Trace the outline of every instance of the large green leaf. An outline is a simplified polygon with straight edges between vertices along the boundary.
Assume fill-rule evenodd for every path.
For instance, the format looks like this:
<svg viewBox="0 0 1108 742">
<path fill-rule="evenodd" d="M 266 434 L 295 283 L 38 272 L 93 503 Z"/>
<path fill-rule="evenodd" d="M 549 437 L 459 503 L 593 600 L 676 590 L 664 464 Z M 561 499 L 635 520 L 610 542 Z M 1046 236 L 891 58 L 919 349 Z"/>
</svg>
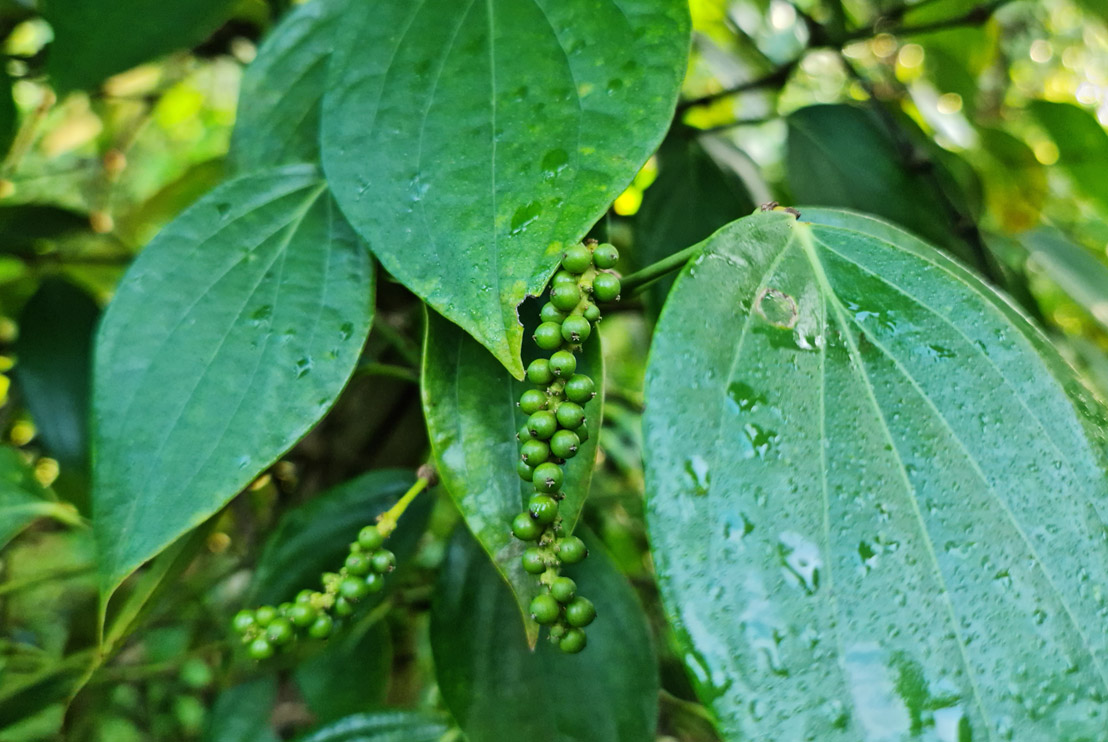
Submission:
<svg viewBox="0 0 1108 742">
<path fill-rule="evenodd" d="M 257 56 L 244 73 L 240 90 L 238 111 L 232 140 L 231 155 L 236 169 L 244 172 L 276 165 L 319 161 L 319 110 L 326 79 L 326 68 L 332 45 L 331 35 L 336 4 L 333 0 L 313 0 L 293 9 L 271 32 L 259 49 Z"/>
<path fill-rule="evenodd" d="M 377 617 L 369 616 L 377 619 L 359 626 L 329 641 L 325 650 L 302 663 L 294 672 L 295 681 L 313 715 L 321 722 L 333 721 L 348 715 L 363 712 L 383 704 L 388 690 L 393 658 L 391 638 L 387 623 Z M 351 683 L 351 669 L 355 674 L 355 681 Z"/>
<path fill-rule="evenodd" d="M 1076 302 L 1085 309 L 1108 331 L 1108 266 L 1090 251 L 1072 241 L 1063 233 L 1057 230 L 1044 227 L 1019 235 L 1019 240 L 1028 252 L 1028 258 L 1055 282 Z"/>
<path fill-rule="evenodd" d="M 529 617 L 526 607 L 539 588 L 537 579 L 523 570 L 519 559 L 526 545 L 514 537 L 509 527 L 514 516 L 523 510 L 535 487 L 521 480 L 515 468 L 520 454 L 517 433 L 527 420 L 516 404 L 522 392 L 534 385 L 516 381 L 482 346 L 452 324 L 429 311 L 425 341 L 422 381 L 423 406 L 435 464 L 441 479 L 470 528 L 513 589 L 533 642 L 539 628 Z M 585 406 L 589 436 L 575 457 L 566 463 L 564 495 L 559 511 L 567 528 L 573 528 L 588 494 L 603 410 L 603 365 L 597 332 L 579 357 L 578 370 L 595 378 L 599 395 Z"/>
<path fill-rule="evenodd" d="M 14 349 L 18 360 L 15 376 L 36 427 L 49 455 L 58 460 L 64 470 L 74 469 L 83 478 L 88 472 L 88 433 L 87 426 L 93 333 L 99 314 L 98 305 L 88 294 L 65 281 L 50 280 L 43 283 L 35 295 L 25 306 L 19 320 L 20 335 Z"/>
<path fill-rule="evenodd" d="M 687 59 L 690 21 L 685 0 L 423 0 L 348 0 L 323 102 L 322 157 L 329 181 L 343 210 L 387 270 L 441 314 L 470 333 L 519 379 L 523 331 L 515 311 L 528 293 L 537 294 L 553 270 L 564 245 L 578 241 L 628 183 L 660 141 L 669 124 Z"/>
<path fill-rule="evenodd" d="M 27 467 L 19 451 L 9 446 L 0 446 L 0 549 L 34 520 L 40 517 L 51 517 L 71 524 L 79 520 L 71 507 L 57 502 L 52 493 L 41 486 Z"/>
<path fill-rule="evenodd" d="M 643 610 L 628 582 L 594 539 L 588 539 L 590 557 L 567 571 L 596 606 L 598 617 L 587 629 L 588 645 L 580 655 L 567 656 L 545 640 L 529 651 L 510 591 L 469 533 L 459 528 L 450 544 L 432 605 L 430 634 L 438 684 L 445 702 L 471 742 L 502 742 L 509 739 L 536 742 L 642 742 L 654 739 L 658 694 L 658 675 L 651 639 Z"/>
<path fill-rule="evenodd" d="M 155 0 L 114 0 L 104 3 L 81 0 L 42 0 L 39 4 L 40 10 L 53 29 L 54 38 L 49 48 L 48 72 L 54 85 L 60 93 L 94 87 L 108 77 L 165 54 L 200 42 L 216 29 L 231 14 L 235 0 L 178 0 L 168 3 Z"/>
<path fill-rule="evenodd" d="M 642 206 L 638 213 L 633 254 L 637 265 L 644 267 L 706 238 L 722 226 L 751 212 L 756 205 L 744 182 L 726 161 L 722 162 L 712 153 L 721 150 L 727 157 L 740 159 L 746 156 L 727 141 L 705 135 L 701 140 L 688 130 L 670 136 L 657 153 L 658 178 L 644 193 Z M 673 280 L 667 278 L 657 282 L 650 291 L 654 312 L 659 310 Z"/>
<path fill-rule="evenodd" d="M 92 424 L 94 525 L 101 556 L 102 589 L 109 594 L 127 574 L 214 512 L 294 443 L 325 413 L 354 369 L 372 317 L 372 268 L 368 253 L 343 220 L 314 168 L 296 165 L 230 181 L 187 210 L 148 246 L 130 267 L 102 321 L 95 350 Z"/>
<path fill-rule="evenodd" d="M 1093 113 L 1073 104 L 1041 101 L 1031 102 L 1029 109 L 1057 146 L 1059 154 L 1057 166 L 1069 176 L 1076 188 L 1098 204 L 1102 212 L 1108 212 L 1108 180 L 1104 176 L 1103 166 L 1108 159 L 1108 135 Z"/>
<path fill-rule="evenodd" d="M 321 572 L 338 570 L 360 528 L 375 521 L 377 516 L 392 506 L 416 480 L 410 470 L 381 470 L 367 473 L 323 493 L 304 504 L 284 514 L 267 541 L 257 567 L 249 599 L 250 603 L 277 603 L 289 600 L 301 589 L 319 589 Z M 423 494 L 408 509 L 387 543 L 402 564 L 410 557 L 424 528 L 430 509 L 431 497 Z"/>
<path fill-rule="evenodd" d="M 440 742 L 448 732 L 447 726 L 437 718 L 418 713 L 397 711 L 378 712 L 352 715 L 323 726 L 305 736 L 298 738 L 297 742 Z"/>
<path fill-rule="evenodd" d="M 222 691 L 215 700 L 209 714 L 203 738 L 204 742 L 277 742 L 279 739 L 270 721 L 279 691 L 276 675 L 268 674 L 251 679 Z"/>
<path fill-rule="evenodd" d="M 757 214 L 719 231 L 678 278 L 655 335 L 647 378 L 644 426 L 649 528 L 660 589 L 702 700 L 710 705 L 728 739 L 881 741 L 910 739 L 1060 742 L 1108 739 L 1108 552 L 1103 513 L 1108 501 L 1103 414 L 1082 397 L 1072 372 L 1022 314 L 968 271 L 906 233 L 865 216 L 801 209 L 810 225 L 779 213 Z"/>
</svg>

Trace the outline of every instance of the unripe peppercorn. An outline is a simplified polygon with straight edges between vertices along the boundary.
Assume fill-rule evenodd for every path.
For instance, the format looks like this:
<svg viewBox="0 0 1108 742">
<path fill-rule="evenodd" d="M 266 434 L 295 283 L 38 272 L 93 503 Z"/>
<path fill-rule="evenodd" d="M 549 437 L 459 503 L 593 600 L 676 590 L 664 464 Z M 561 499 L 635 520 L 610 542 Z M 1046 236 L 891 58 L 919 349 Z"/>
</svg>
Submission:
<svg viewBox="0 0 1108 742">
<path fill-rule="evenodd" d="M 512 525 L 512 531 L 515 537 L 523 541 L 533 541 L 539 538 L 543 531 L 543 526 L 532 519 L 529 513 L 520 513 L 514 519 Z"/>
<path fill-rule="evenodd" d="M 263 660 L 272 657 L 274 653 L 274 649 L 271 643 L 264 638 L 257 638 L 250 643 L 247 650 L 250 657 L 256 660 Z"/>
<path fill-rule="evenodd" d="M 354 613 L 354 607 L 352 603 L 345 598 L 340 596 L 334 601 L 333 609 L 336 615 L 340 617 L 348 617 Z"/>
<path fill-rule="evenodd" d="M 254 613 L 256 625 L 263 627 L 267 626 L 270 622 L 276 618 L 278 614 L 276 609 L 272 606 L 264 605 L 257 608 Z"/>
<path fill-rule="evenodd" d="M 560 325 L 567 315 L 566 313 L 559 309 L 548 301 L 540 310 L 540 321 L 544 323 L 551 323 Z"/>
<path fill-rule="evenodd" d="M 547 495 L 540 494 L 536 494 L 529 500 L 528 511 L 532 519 L 541 525 L 548 525 L 556 519 L 558 512 L 558 506 L 557 501 Z"/>
<path fill-rule="evenodd" d="M 381 547 L 385 540 L 384 536 L 375 525 L 368 525 L 361 529 L 358 535 L 358 543 L 365 551 L 373 551 Z"/>
<path fill-rule="evenodd" d="M 619 278 L 612 274 L 608 273 L 598 273 L 594 279 L 593 284 L 593 294 L 597 301 L 603 302 L 612 301 L 618 299 L 621 291 L 621 284 Z"/>
<path fill-rule="evenodd" d="M 577 285 L 577 276 L 570 272 L 565 270 L 559 270 L 554 275 L 550 284 L 555 287 L 563 285 Z"/>
<path fill-rule="evenodd" d="M 560 466 L 551 462 L 546 462 L 536 467 L 532 480 L 537 490 L 548 493 L 558 492 L 564 480 L 564 474 Z"/>
<path fill-rule="evenodd" d="M 290 621 L 285 618 L 276 618 L 267 626 L 265 634 L 266 639 L 275 646 L 281 646 L 291 641 L 295 636 L 293 627 Z"/>
<path fill-rule="evenodd" d="M 575 536 L 566 536 L 559 541 L 557 547 L 557 554 L 561 561 L 567 564 L 575 564 L 584 560 L 588 553 L 587 547 L 581 539 Z"/>
<path fill-rule="evenodd" d="M 593 261 L 597 268 L 602 269 L 608 269 L 614 267 L 618 261 L 619 257 L 618 251 L 613 245 L 605 243 L 597 246 L 593 251 Z"/>
<path fill-rule="evenodd" d="M 517 433 L 517 438 L 521 443 L 533 439 L 528 429 L 526 424 L 523 424 Z"/>
<path fill-rule="evenodd" d="M 563 323 L 561 327 L 561 333 L 564 340 L 571 343 L 582 343 L 587 340 L 591 333 L 591 323 L 581 315 L 570 315 Z"/>
<path fill-rule="evenodd" d="M 556 412 L 556 420 L 558 424 L 567 429 L 574 430 L 582 426 L 585 416 L 583 408 L 576 403 L 567 401 L 560 404 Z"/>
<path fill-rule="evenodd" d="M 540 574 L 546 570 L 545 560 L 542 553 L 537 549 L 531 548 L 524 551 L 521 557 L 521 562 L 524 570 L 531 574 Z"/>
<path fill-rule="evenodd" d="M 570 401 L 580 404 L 584 404 L 591 400 L 595 395 L 595 384 L 589 376 L 582 374 L 575 374 L 567 380 L 564 390 L 566 396 Z"/>
<path fill-rule="evenodd" d="M 580 274 L 585 272 L 592 265 L 593 257 L 588 248 L 583 245 L 578 244 L 567 249 L 563 255 L 561 263 L 564 269 L 569 272 L 575 274 Z"/>
<path fill-rule="evenodd" d="M 308 635 L 315 639 L 325 639 L 329 637 L 333 629 L 333 620 L 329 615 L 323 614 L 318 616 L 308 629 Z"/>
<path fill-rule="evenodd" d="M 348 555 L 344 563 L 347 573 L 356 576 L 363 576 L 369 573 L 372 567 L 370 559 L 365 553 L 357 553 Z"/>
<path fill-rule="evenodd" d="M 239 633 L 243 633 L 255 625 L 255 619 L 253 611 L 244 609 L 238 612 L 233 619 L 232 624 L 233 629 Z"/>
<path fill-rule="evenodd" d="M 554 375 L 550 369 L 548 359 L 539 359 L 532 361 L 529 365 L 526 372 L 527 379 L 532 383 L 540 385 L 546 385 L 551 383 L 554 379 Z"/>
<path fill-rule="evenodd" d="M 570 628 L 561 638 L 558 643 L 559 648 L 563 653 L 570 654 L 575 654 L 581 652 L 585 647 L 587 643 L 586 633 L 579 628 Z"/>
<path fill-rule="evenodd" d="M 522 480 L 528 482 L 532 482 L 534 468 L 521 459 L 516 463 L 517 472 Z"/>
<path fill-rule="evenodd" d="M 562 345 L 563 340 L 561 334 L 561 325 L 550 322 L 542 322 L 536 329 L 533 335 L 533 339 L 538 347 L 544 350 L 554 350 Z"/>
<path fill-rule="evenodd" d="M 562 429 L 557 431 L 551 439 L 549 445 L 550 452 L 556 457 L 564 459 L 569 459 L 576 455 L 580 443 L 578 435 L 572 431 Z"/>
<path fill-rule="evenodd" d="M 568 577 L 562 576 L 555 579 L 550 586 L 550 594 L 560 603 L 569 603 L 575 596 L 577 587 L 575 581 Z"/>
<path fill-rule="evenodd" d="M 528 419 L 528 429 L 532 436 L 539 440 L 547 440 L 556 432 L 558 425 L 558 420 L 554 414 L 546 410 L 541 410 L 532 414 Z"/>
<path fill-rule="evenodd" d="M 351 576 L 342 579 L 339 584 L 338 591 L 341 597 L 349 601 L 355 602 L 366 596 L 369 591 L 363 579 Z"/>
<path fill-rule="evenodd" d="M 365 576 L 364 581 L 369 593 L 374 594 L 380 592 L 385 587 L 385 579 L 381 573 L 374 572 Z"/>
<path fill-rule="evenodd" d="M 580 300 L 581 296 L 580 292 L 576 284 L 564 283 L 553 285 L 550 291 L 550 301 L 557 308 L 563 311 L 570 311 L 577 305 Z"/>
<path fill-rule="evenodd" d="M 299 628 L 306 628 L 316 620 L 318 613 L 310 604 L 298 603 L 289 611 L 289 619 L 293 625 Z"/>
<path fill-rule="evenodd" d="M 574 598 L 566 605 L 565 610 L 566 622 L 575 627 L 583 627 L 589 625 L 596 618 L 596 611 L 591 601 L 579 596 Z"/>
<path fill-rule="evenodd" d="M 385 549 L 380 549 L 372 554 L 372 565 L 373 571 L 382 574 L 390 572 L 394 570 L 396 565 L 396 559 L 395 555 L 392 551 Z"/>
<path fill-rule="evenodd" d="M 529 612 L 536 622 L 542 625 L 547 625 L 552 623 L 557 620 L 561 612 L 561 607 L 558 602 L 549 594 L 544 593 L 535 597 L 531 602 L 529 608 Z"/>
<path fill-rule="evenodd" d="M 523 392 L 520 398 L 519 403 L 520 408 L 523 413 L 529 415 L 546 407 L 548 400 L 547 395 L 540 390 L 530 389 Z"/>
<path fill-rule="evenodd" d="M 536 467 L 549 459 L 551 450 L 547 443 L 537 440 L 531 440 L 524 443 L 521 447 L 520 451 L 522 460 L 532 467 Z"/>
<path fill-rule="evenodd" d="M 587 320 L 594 323 L 598 321 L 601 317 L 601 313 L 599 307 L 595 304 L 590 302 L 585 307 L 581 315 Z"/>
<path fill-rule="evenodd" d="M 577 363 L 575 356 L 569 351 L 562 350 L 554 353 L 550 358 L 549 363 L 552 372 L 556 377 L 565 378 L 571 377 L 576 369 Z"/>
</svg>

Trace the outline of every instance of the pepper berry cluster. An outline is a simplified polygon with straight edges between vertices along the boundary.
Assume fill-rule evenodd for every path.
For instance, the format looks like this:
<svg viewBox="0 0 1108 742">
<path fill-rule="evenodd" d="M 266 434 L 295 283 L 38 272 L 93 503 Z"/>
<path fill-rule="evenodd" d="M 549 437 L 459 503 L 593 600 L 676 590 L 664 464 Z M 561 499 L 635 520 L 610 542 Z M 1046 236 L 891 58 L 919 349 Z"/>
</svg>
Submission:
<svg viewBox="0 0 1108 742">
<path fill-rule="evenodd" d="M 577 586 L 571 578 L 559 575 L 562 564 L 576 564 L 588 556 L 585 544 L 578 537 L 566 534 L 559 513 L 564 477 L 562 466 L 588 437 L 584 407 L 596 395 L 594 380 L 578 372 L 576 356 L 601 317 L 597 303 L 618 300 L 621 288 L 619 277 L 605 270 L 614 267 L 619 257 L 615 246 L 590 241 L 570 248 L 564 253 L 559 271 L 553 277 L 548 301 L 540 310 L 541 323 L 532 336 L 539 349 L 552 352 L 549 358 L 538 358 L 527 367 L 526 378 L 537 387 L 523 392 L 517 405 L 529 417 L 517 436 L 521 445 L 517 469 L 521 478 L 533 484 L 536 490 L 525 511 L 514 518 L 511 529 L 518 539 L 533 544 L 521 556 L 523 569 L 538 576 L 544 589 L 528 606 L 533 619 L 541 625 L 550 626 L 550 637 L 564 653 L 578 653 L 586 647 L 585 628 L 597 615 L 592 602 L 577 593 Z"/>
<path fill-rule="evenodd" d="M 322 575 L 323 591 L 303 590 L 296 597 L 295 602 L 285 602 L 276 607 L 269 605 L 239 611 L 233 619 L 232 626 L 240 635 L 249 655 L 256 660 L 268 659 L 278 649 L 286 647 L 299 638 L 327 639 L 332 633 L 337 620 L 353 615 L 356 602 L 383 590 L 385 581 L 384 575 L 396 568 L 395 553 L 383 547 L 387 536 L 378 525 L 367 525 L 360 531 L 356 541 L 351 543 L 343 566 L 338 573 L 327 572 Z"/>
</svg>

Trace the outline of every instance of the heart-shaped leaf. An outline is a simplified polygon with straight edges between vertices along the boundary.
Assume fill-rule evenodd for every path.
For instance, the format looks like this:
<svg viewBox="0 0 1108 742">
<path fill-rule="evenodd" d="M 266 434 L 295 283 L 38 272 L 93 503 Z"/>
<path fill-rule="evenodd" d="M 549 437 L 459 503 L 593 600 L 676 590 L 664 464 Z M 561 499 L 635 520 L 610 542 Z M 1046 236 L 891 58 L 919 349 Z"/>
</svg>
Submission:
<svg viewBox="0 0 1108 742">
<path fill-rule="evenodd" d="M 424 351 L 422 383 L 423 407 L 438 475 L 471 529 L 515 593 L 532 644 L 539 630 L 526 609 L 539 588 L 537 578 L 523 570 L 519 559 L 526 545 L 511 534 L 511 520 L 524 509 L 535 488 L 521 479 L 515 467 L 520 455 L 517 434 L 528 418 L 516 406 L 521 393 L 535 385 L 514 380 L 486 350 L 457 327 L 429 311 Z M 585 405 L 588 436 L 575 457 L 565 464 L 564 498 L 558 511 L 568 530 L 576 523 L 589 489 L 603 409 L 603 365 L 597 332 L 578 359 L 578 372 L 590 375 L 597 383 L 598 396 Z"/>
<path fill-rule="evenodd" d="M 588 645 L 579 656 L 565 655 L 545 639 L 533 650 L 528 649 L 510 592 L 470 534 L 459 528 L 449 546 L 432 607 L 430 634 L 438 682 L 443 698 L 470 742 L 500 742 L 511 739 L 532 742 L 640 742 L 654 739 L 658 693 L 657 665 L 644 612 L 630 585 L 595 539 L 587 538 L 591 556 L 565 572 L 576 580 L 580 592 L 595 603 L 598 617 L 587 629 Z"/>
<path fill-rule="evenodd" d="M 293 444 L 326 412 L 351 374 L 369 329 L 372 313 L 372 267 L 367 251 L 343 220 L 314 167 L 293 166 L 232 180 L 214 191 L 168 226 L 134 261 L 102 320 L 94 357 L 93 417 L 93 508 L 103 593 L 108 594 L 133 570 L 218 509 Z"/>
<path fill-rule="evenodd" d="M 553 270 L 563 246 L 579 240 L 633 177 L 667 130 L 685 67 L 690 35 L 689 11 L 685 0 L 426 0 L 422 2 L 351 0 L 342 14 L 342 29 L 332 60 L 323 104 L 322 157 L 328 180 L 343 210 L 386 269 L 437 311 L 469 332 L 519 379 L 523 374 L 520 356 L 523 332 L 515 310 L 528 293 L 537 294 Z"/>
<path fill-rule="evenodd" d="M 779 213 L 755 214 L 716 233 L 677 280 L 655 335 L 646 383 L 645 448 L 649 528 L 659 584 L 702 699 L 711 706 L 727 739 L 820 740 L 1004 740 L 1051 742 L 1104 739 L 1108 723 L 1108 543 L 1105 537 L 1105 421 L 1045 339 L 1011 304 L 962 267 L 906 233 L 870 218 L 839 212 L 800 209 L 811 225 Z"/>
</svg>

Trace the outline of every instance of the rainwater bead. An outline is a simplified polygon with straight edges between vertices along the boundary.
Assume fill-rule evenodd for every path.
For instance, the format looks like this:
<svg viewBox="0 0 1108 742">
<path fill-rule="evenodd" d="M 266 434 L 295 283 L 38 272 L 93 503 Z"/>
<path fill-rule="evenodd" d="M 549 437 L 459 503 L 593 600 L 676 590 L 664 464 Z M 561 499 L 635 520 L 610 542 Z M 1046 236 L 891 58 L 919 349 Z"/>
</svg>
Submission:
<svg viewBox="0 0 1108 742">
<path fill-rule="evenodd" d="M 594 279 L 593 284 L 593 294 L 597 301 L 606 302 L 615 300 L 619 297 L 621 290 L 621 284 L 619 278 L 612 274 L 608 273 L 598 273 Z"/>
</svg>

